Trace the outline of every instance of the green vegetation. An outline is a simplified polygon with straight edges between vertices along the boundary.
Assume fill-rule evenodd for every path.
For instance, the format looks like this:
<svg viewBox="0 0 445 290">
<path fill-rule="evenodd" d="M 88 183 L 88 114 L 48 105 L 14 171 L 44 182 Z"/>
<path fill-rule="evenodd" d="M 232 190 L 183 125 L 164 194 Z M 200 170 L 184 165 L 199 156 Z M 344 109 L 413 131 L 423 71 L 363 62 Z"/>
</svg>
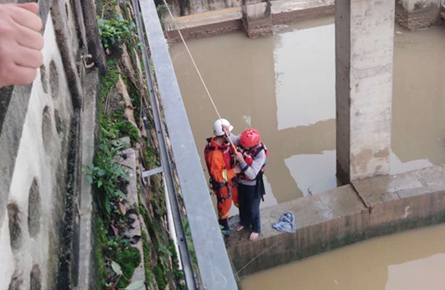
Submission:
<svg viewBox="0 0 445 290">
<path fill-rule="evenodd" d="M 104 260 L 103 248 L 104 246 L 107 242 L 107 238 L 105 232 L 103 221 L 100 219 L 94 219 L 97 221 L 96 228 L 93 232 L 95 236 L 95 247 L 94 252 L 96 259 L 97 264 L 96 268 L 98 280 L 97 283 L 100 286 L 105 285 L 106 270 Z"/>
<path fill-rule="evenodd" d="M 144 261 L 145 281 L 145 285 L 149 286 L 153 284 L 153 278 L 150 265 L 150 248 L 148 242 L 148 236 L 145 230 L 142 230 L 141 234 L 143 245 Z"/>
<path fill-rule="evenodd" d="M 183 274 L 179 269 L 178 260 L 175 247 L 161 221 L 166 213 L 165 197 L 163 191 L 162 179 L 158 176 L 151 176 L 148 186 L 144 187 L 142 183 L 138 183 L 138 192 L 139 206 L 130 210 L 139 214 L 143 219 L 147 229 L 142 228 L 141 234 L 145 277 L 145 281 L 138 281 L 129 285 L 135 269 L 141 262 L 141 256 L 138 250 L 131 245 L 129 239 L 123 235 L 131 225 L 127 214 L 128 210 L 121 206 L 127 203 L 126 190 L 129 179 L 123 167 L 119 166 L 117 157 L 126 145 L 118 139 L 126 136 L 130 137 L 131 145 L 139 149 L 140 163 L 149 170 L 160 165 L 158 154 L 151 139 L 153 132 L 148 131 L 148 137 L 140 137 L 139 130 L 124 117 L 125 106 L 121 97 L 115 92 L 117 83 L 121 77 L 127 88 L 133 107 L 136 124 L 140 124 L 140 119 L 142 107 L 141 100 L 149 100 L 149 96 L 143 96 L 140 92 L 147 92 L 144 83 L 140 83 L 138 77 L 125 74 L 128 70 L 120 60 L 120 53 L 114 53 L 125 44 L 134 70 L 143 57 L 136 58 L 136 54 L 141 52 L 133 47 L 139 48 L 133 22 L 126 19 L 132 15 L 130 3 L 120 3 L 115 0 L 103 0 L 99 6 L 102 10 L 98 22 L 104 48 L 108 50 L 107 59 L 108 73 L 101 77 L 101 94 L 98 103 L 98 113 L 100 128 L 98 147 L 93 163 L 83 166 L 82 171 L 95 188 L 95 227 L 94 231 L 95 241 L 95 250 L 98 289 L 116 290 L 121 289 L 137 289 L 138 283 L 145 283 L 148 289 L 163 289 L 167 288 L 185 289 Z M 116 4 L 120 6 L 121 15 L 115 12 Z M 152 121 L 149 115 L 147 121 L 150 125 Z M 167 12 L 164 6 L 164 11 L 158 10 L 162 14 Z"/>
<path fill-rule="evenodd" d="M 135 36 L 135 25 L 134 23 L 124 19 L 121 14 L 116 14 L 112 19 L 108 19 L 98 18 L 98 22 L 99 30 L 102 42 L 105 49 L 109 49 L 112 45 L 119 44 L 126 42 L 130 40 L 132 36 Z"/>
<path fill-rule="evenodd" d="M 138 267 L 141 261 L 139 250 L 133 247 L 129 246 L 122 251 L 118 253 L 116 257 L 116 261 L 122 268 L 122 273 L 123 273 L 122 277 L 117 285 L 117 288 L 123 288 L 128 286 L 130 280 L 133 275 L 135 268 Z"/>
<path fill-rule="evenodd" d="M 88 181 L 96 186 L 102 193 L 99 198 L 100 199 L 99 204 L 104 206 L 104 208 L 107 214 L 111 214 L 112 210 L 118 213 L 118 209 L 116 204 L 119 200 L 119 198 L 126 200 L 126 196 L 122 190 L 122 186 L 118 186 L 121 184 L 126 185 L 125 181 L 130 181 L 124 170 L 114 162 L 114 158 L 120 150 L 124 148 L 124 145 L 121 141 L 102 139 L 95 162 L 88 165 L 83 168 L 83 171 Z"/>
<path fill-rule="evenodd" d="M 165 21 L 164 19 L 165 17 L 168 13 L 168 9 L 171 9 L 171 6 L 169 5 L 161 4 L 156 7 L 158 16 L 160 20 L 161 25 L 163 30 L 165 30 Z"/>
</svg>

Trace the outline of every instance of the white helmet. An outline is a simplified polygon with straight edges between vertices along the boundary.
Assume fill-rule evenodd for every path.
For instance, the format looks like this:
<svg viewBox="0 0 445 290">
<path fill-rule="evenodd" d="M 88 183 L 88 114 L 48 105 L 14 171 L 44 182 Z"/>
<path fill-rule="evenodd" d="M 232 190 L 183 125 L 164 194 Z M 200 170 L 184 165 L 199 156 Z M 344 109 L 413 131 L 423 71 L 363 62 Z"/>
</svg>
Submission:
<svg viewBox="0 0 445 290">
<path fill-rule="evenodd" d="M 233 129 L 233 127 L 228 120 L 224 119 L 219 119 L 215 121 L 213 127 L 214 135 L 217 136 L 221 136 L 225 135 L 225 134 L 222 128 L 223 125 L 229 127 L 229 129 L 230 133 Z"/>
</svg>

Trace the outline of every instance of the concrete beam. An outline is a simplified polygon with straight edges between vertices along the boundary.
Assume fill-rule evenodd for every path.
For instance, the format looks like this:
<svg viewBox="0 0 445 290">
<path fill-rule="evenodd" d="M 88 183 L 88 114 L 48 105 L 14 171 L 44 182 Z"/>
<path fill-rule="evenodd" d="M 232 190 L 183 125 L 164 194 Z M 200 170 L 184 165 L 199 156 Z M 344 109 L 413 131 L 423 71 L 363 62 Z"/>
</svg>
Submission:
<svg viewBox="0 0 445 290">
<path fill-rule="evenodd" d="M 242 8 L 243 16 L 242 21 L 244 30 L 249 38 L 254 38 L 273 35 L 271 34 L 273 33 L 272 28 L 271 2 L 267 0 L 267 2 L 245 5 Z"/>
<path fill-rule="evenodd" d="M 394 38 L 394 26 L 395 8 L 394 1 L 371 0 L 367 1 L 357 0 L 336 0 L 336 97 L 337 119 L 337 174 L 340 180 L 346 184 L 353 180 L 389 173 L 389 153 L 391 142 L 391 119 L 392 85 Z"/>
</svg>

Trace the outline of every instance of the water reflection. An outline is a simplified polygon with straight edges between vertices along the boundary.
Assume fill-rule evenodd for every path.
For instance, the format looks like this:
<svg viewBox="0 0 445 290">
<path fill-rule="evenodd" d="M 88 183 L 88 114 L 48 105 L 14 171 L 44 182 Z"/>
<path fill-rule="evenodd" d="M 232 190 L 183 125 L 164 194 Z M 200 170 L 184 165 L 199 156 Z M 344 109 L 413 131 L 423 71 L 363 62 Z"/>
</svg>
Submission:
<svg viewBox="0 0 445 290">
<path fill-rule="evenodd" d="M 285 160 L 287 166 L 290 170 L 293 177 L 297 183 L 304 196 L 305 196 L 327 190 L 337 187 L 337 180 L 335 175 L 336 165 L 335 167 L 336 154 L 336 150 L 331 150 L 327 151 L 323 151 L 322 154 L 299 154 Z"/>
<path fill-rule="evenodd" d="M 335 42 L 334 23 L 305 29 L 297 29 L 293 31 L 280 34 L 276 36 L 274 55 L 275 71 L 277 76 L 275 81 L 277 106 L 278 130 L 300 126 L 308 126 L 321 121 L 335 118 Z"/>
<path fill-rule="evenodd" d="M 385 290 L 415 290 L 422 289 L 435 290 L 444 289 L 445 282 L 445 278 L 442 271 L 438 271 L 438 269 L 445 269 L 445 254 L 437 254 L 426 258 L 408 262 L 401 264 L 388 266 L 388 280 Z"/>
<path fill-rule="evenodd" d="M 306 259 L 300 262 L 296 262 L 281 266 L 249 276 L 243 282 L 243 289 L 248 290 L 254 289 L 273 290 L 277 289 L 284 290 L 400 290 L 418 290 L 422 289 L 435 290 L 444 290 L 445 280 L 443 273 L 445 265 L 445 226 L 439 226 L 372 240 Z"/>
</svg>

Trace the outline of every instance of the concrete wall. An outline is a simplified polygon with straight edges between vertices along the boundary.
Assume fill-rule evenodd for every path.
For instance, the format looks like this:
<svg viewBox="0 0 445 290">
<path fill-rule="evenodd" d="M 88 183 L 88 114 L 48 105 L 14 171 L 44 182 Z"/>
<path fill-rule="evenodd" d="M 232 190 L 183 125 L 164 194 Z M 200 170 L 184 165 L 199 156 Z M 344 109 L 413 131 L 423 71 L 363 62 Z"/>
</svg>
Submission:
<svg viewBox="0 0 445 290">
<path fill-rule="evenodd" d="M 352 184 L 271 207 L 261 210 L 262 228 L 262 235 L 258 241 L 251 243 L 248 239 L 250 232 L 244 231 L 232 235 L 227 243 L 228 251 L 234 266 L 241 276 L 252 274 L 256 272 L 301 259 L 343 246 L 374 237 L 433 224 L 445 222 L 445 167 L 437 166 L 394 176 L 381 176 L 353 182 Z M 296 232 L 292 234 L 281 233 L 273 229 L 271 225 L 279 220 L 280 215 L 288 211 L 294 212 L 296 220 Z M 403 261 L 394 261 L 395 264 Z"/>
<path fill-rule="evenodd" d="M 50 9 L 51 1 L 39 0 L 40 14 L 44 22 L 44 64 L 39 71 L 37 78 L 31 86 L 0 89 L 0 177 L 0 256 L 3 260 L 0 264 L 0 289 L 56 289 L 57 282 L 70 288 L 70 280 L 74 277 L 71 266 L 73 254 L 73 228 L 74 204 L 77 203 L 79 164 L 79 129 L 82 95 L 81 79 L 85 72 L 79 58 L 82 41 L 77 38 L 80 33 L 79 18 L 79 11 L 75 9 L 77 0 L 54 0 Z M 60 273 L 59 269 L 64 269 L 64 273 Z"/>
</svg>

